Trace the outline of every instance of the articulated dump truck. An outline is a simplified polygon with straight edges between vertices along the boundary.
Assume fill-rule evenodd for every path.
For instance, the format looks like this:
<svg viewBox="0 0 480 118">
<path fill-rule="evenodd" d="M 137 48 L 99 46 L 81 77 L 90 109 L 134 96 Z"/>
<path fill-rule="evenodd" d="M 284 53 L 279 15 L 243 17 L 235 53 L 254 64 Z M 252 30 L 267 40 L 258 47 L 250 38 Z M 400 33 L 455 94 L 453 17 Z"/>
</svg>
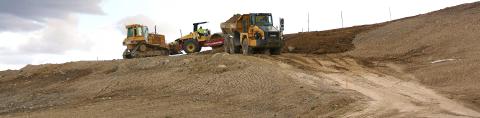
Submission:
<svg viewBox="0 0 480 118">
<path fill-rule="evenodd" d="M 267 53 L 277 55 L 281 53 L 284 44 L 283 35 L 283 19 L 280 19 L 280 30 L 273 26 L 273 22 L 271 13 L 252 13 L 248 14 L 242 14 L 244 15 L 237 14 L 231 17 L 230 19 L 223 23 L 221 23 L 221 27 L 224 37 L 224 51 L 232 54 L 241 52 L 246 55 L 256 53 Z"/>
</svg>

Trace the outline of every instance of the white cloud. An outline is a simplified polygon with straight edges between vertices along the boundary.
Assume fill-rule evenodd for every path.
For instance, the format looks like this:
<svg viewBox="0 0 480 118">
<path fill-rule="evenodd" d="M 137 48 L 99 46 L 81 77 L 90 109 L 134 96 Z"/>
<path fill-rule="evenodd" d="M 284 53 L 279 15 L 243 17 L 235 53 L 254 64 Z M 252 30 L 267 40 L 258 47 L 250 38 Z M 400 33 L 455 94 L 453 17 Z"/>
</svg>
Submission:
<svg viewBox="0 0 480 118">
<path fill-rule="evenodd" d="M 126 35 L 126 30 L 125 26 L 128 25 L 135 24 L 139 24 L 152 27 L 153 26 L 157 25 L 156 24 L 152 19 L 144 15 L 134 15 L 136 16 L 132 16 L 126 17 L 120 20 L 116 25 L 117 29 L 122 32 L 122 33 Z"/>
<path fill-rule="evenodd" d="M 46 24 L 46 28 L 42 30 L 42 33 L 40 37 L 30 39 L 26 44 L 20 45 L 18 49 L 20 53 L 46 53 L 61 54 L 69 50 L 88 50 L 93 42 L 90 40 L 84 38 L 80 35 L 81 33 L 77 30 L 77 26 L 78 22 L 76 17 L 71 16 L 66 19 L 54 19 L 48 20 Z"/>
</svg>

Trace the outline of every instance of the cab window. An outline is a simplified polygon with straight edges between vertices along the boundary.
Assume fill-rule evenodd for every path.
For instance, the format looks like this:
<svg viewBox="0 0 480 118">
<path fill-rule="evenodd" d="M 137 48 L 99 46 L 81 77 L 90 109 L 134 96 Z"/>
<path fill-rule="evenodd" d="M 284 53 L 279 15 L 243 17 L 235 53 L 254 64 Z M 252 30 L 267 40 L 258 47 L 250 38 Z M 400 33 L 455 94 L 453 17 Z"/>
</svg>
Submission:
<svg viewBox="0 0 480 118">
<path fill-rule="evenodd" d="M 143 36 L 142 32 L 143 34 L 142 29 L 141 27 L 137 27 L 136 30 L 137 31 L 136 36 Z"/>
<path fill-rule="evenodd" d="M 263 26 L 268 26 L 272 25 L 272 21 L 271 16 L 265 15 L 261 16 L 263 15 L 260 15 L 255 17 L 255 21 L 256 25 Z"/>
<path fill-rule="evenodd" d="M 132 28 L 128 28 L 127 35 L 129 37 L 130 37 L 134 36 L 134 29 Z"/>
</svg>

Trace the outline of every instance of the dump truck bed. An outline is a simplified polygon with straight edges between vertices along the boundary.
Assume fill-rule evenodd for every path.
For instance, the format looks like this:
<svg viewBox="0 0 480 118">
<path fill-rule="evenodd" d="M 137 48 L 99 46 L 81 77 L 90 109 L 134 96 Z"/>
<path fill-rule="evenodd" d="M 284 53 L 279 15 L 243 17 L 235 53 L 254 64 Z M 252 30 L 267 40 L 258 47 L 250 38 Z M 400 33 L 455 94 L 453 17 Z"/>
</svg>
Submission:
<svg viewBox="0 0 480 118">
<path fill-rule="evenodd" d="M 225 22 L 221 23 L 221 27 L 222 31 L 224 34 L 228 34 L 233 35 L 234 33 L 237 29 L 237 20 L 243 15 L 237 14 L 236 14 L 233 16 Z"/>
</svg>

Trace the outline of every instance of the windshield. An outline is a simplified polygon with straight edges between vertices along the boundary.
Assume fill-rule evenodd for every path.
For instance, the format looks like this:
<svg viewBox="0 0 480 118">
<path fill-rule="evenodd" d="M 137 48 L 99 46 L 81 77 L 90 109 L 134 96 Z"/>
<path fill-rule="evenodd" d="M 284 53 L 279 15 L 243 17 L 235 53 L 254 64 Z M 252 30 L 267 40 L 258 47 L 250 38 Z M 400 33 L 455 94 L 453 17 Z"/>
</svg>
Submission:
<svg viewBox="0 0 480 118">
<path fill-rule="evenodd" d="M 270 26 L 274 25 L 272 23 L 272 17 L 269 15 L 259 15 L 255 17 L 255 21 L 256 25 L 261 26 Z"/>
<path fill-rule="evenodd" d="M 137 35 L 135 36 L 143 36 L 143 34 L 142 27 L 138 27 L 136 28 L 137 32 Z"/>
<path fill-rule="evenodd" d="M 128 28 L 128 31 L 127 36 L 130 37 L 134 36 L 134 29 L 132 28 Z"/>
</svg>

